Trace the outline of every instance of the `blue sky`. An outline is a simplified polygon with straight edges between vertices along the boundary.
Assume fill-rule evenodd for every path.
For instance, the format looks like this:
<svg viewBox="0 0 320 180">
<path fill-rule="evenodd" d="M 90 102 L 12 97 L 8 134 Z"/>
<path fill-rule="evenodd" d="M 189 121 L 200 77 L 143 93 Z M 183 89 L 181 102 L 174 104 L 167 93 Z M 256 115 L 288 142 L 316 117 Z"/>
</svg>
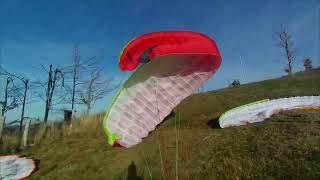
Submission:
<svg viewBox="0 0 320 180">
<path fill-rule="evenodd" d="M 293 37 L 297 54 L 294 66 L 295 71 L 302 70 L 302 59 L 310 56 L 316 65 L 320 65 L 320 0 L 297 1 L 291 0 L 250 1 L 201 0 L 179 0 L 175 1 L 167 0 L 152 1 L 148 0 L 131 1 L 111 0 L 70 0 L 66 1 L 60 0 L 51 1 L 35 0 L 0 0 L 0 64 L 13 73 L 19 73 L 32 80 L 43 78 L 45 74 L 39 69 L 39 63 L 46 65 L 52 64 L 67 65 L 71 60 L 73 43 L 79 43 L 81 51 L 83 57 L 99 56 L 106 77 L 113 77 L 117 79 L 127 78 L 130 73 L 124 73 L 119 70 L 117 64 L 119 53 L 126 42 L 141 34 L 153 31 L 185 29 L 204 33 L 212 37 L 217 43 L 223 57 L 223 62 L 218 72 L 205 85 L 206 90 L 218 89 L 224 87 L 233 79 L 239 79 L 245 83 L 276 77 L 284 75 L 283 68 L 285 61 L 282 50 L 276 47 L 277 39 L 275 32 L 279 31 L 281 23 L 285 25 Z M 43 117 L 43 103 L 42 101 L 28 105 L 26 115 L 32 117 Z M 95 112 L 104 111 L 109 105 L 113 92 L 98 102 L 94 109 Z M 20 113 L 20 108 L 7 113 L 9 119 L 16 119 Z M 242 61 L 242 66 L 240 66 L 240 56 Z"/>
</svg>

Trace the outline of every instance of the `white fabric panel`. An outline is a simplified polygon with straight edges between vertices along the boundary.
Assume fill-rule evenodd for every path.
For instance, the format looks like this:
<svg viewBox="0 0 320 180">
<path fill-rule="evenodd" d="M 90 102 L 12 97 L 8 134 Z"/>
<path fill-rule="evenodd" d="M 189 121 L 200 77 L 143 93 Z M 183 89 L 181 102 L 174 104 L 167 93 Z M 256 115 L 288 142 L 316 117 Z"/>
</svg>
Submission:
<svg viewBox="0 0 320 180">
<path fill-rule="evenodd" d="M 30 175 L 34 169 L 35 167 L 34 161 L 30 159 L 25 158 L 21 158 L 15 155 L 12 155 L 8 156 L 0 156 L 0 179 L 7 180 L 21 179 L 26 177 Z"/>
<path fill-rule="evenodd" d="M 237 126 L 244 125 L 248 123 L 260 122 L 270 117 L 274 114 L 280 111 L 285 110 L 290 110 L 298 108 L 309 107 L 320 107 L 320 96 L 304 96 L 300 97 L 294 97 L 277 99 L 273 100 L 269 100 L 242 106 L 237 108 L 232 109 L 223 114 L 219 119 L 219 123 L 221 128 L 232 126 Z"/>
</svg>

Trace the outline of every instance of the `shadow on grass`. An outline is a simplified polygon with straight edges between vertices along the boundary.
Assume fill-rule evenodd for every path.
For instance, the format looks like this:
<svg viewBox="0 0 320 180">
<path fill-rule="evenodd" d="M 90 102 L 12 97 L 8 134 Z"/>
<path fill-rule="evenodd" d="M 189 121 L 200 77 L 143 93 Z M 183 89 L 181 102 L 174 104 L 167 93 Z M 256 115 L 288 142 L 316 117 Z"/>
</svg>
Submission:
<svg viewBox="0 0 320 180">
<path fill-rule="evenodd" d="M 142 178 L 138 176 L 137 175 L 137 168 L 134 162 L 132 161 L 130 165 L 128 167 L 128 173 L 127 180 L 142 180 Z"/>
<path fill-rule="evenodd" d="M 220 125 L 219 124 L 219 117 L 212 119 L 210 119 L 207 123 L 207 125 L 212 128 L 217 129 L 221 129 Z"/>
</svg>

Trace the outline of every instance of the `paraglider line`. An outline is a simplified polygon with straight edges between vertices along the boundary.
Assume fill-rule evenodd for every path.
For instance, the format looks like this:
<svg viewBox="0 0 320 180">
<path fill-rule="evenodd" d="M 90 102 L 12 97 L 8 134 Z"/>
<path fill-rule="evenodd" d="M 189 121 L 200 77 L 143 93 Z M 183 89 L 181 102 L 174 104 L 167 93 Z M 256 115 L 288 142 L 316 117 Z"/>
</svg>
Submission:
<svg viewBox="0 0 320 180">
<path fill-rule="evenodd" d="M 161 150 L 161 146 L 160 142 L 161 144 L 160 138 L 160 134 L 159 136 L 160 127 L 158 131 L 157 130 L 157 134 L 159 141 L 159 148 L 160 158 L 162 171 L 164 180 L 166 179 L 165 177 L 165 173 L 164 168 L 162 155 Z M 160 116 L 160 111 L 158 105 L 157 93 L 156 88 L 156 83 L 154 78 L 154 86 L 155 94 L 156 104 L 158 116 L 159 121 L 161 121 Z"/>
</svg>

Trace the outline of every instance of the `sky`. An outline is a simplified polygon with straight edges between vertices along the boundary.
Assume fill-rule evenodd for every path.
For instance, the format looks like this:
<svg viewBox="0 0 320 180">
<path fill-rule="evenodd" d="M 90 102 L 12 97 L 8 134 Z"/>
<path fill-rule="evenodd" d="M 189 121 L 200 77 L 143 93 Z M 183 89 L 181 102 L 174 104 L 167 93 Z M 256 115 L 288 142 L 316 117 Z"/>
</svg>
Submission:
<svg viewBox="0 0 320 180">
<path fill-rule="evenodd" d="M 71 64 L 72 50 L 75 43 L 79 45 L 81 56 L 84 59 L 94 56 L 99 57 L 100 63 L 103 68 L 105 78 L 111 77 L 121 82 L 130 76 L 130 72 L 121 72 L 118 67 L 118 60 L 119 54 L 125 44 L 130 40 L 142 34 L 154 31 L 169 30 L 188 30 L 200 32 L 208 35 L 215 40 L 222 55 L 222 64 L 217 73 L 203 86 L 206 91 L 225 87 L 234 79 L 240 79 L 241 83 L 246 83 L 278 77 L 284 75 L 285 56 L 283 51 L 276 46 L 278 40 L 276 34 L 283 24 L 287 28 L 293 39 L 296 52 L 296 58 L 294 62 L 294 71 L 299 71 L 303 69 L 302 62 L 303 58 L 310 57 L 315 65 L 320 66 L 320 0 L 271 0 L 267 1 L 209 0 L 151 0 L 67 0 L 44 1 L 40 0 L 0 0 L 0 64 L 10 72 L 20 74 L 33 81 L 42 79 L 47 76 L 40 67 L 40 63 L 46 66 L 50 64 L 65 66 Z M 43 118 L 44 101 L 28 103 L 26 110 L 26 116 Z M 105 111 L 109 104 L 115 91 L 113 91 L 95 105 L 93 112 Z M 15 120 L 20 116 L 21 107 L 8 112 L 6 116 L 9 121 Z M 1 98 L 3 97 L 4 79 L 0 81 Z M 31 91 L 29 96 L 35 96 L 35 92 Z"/>
</svg>

